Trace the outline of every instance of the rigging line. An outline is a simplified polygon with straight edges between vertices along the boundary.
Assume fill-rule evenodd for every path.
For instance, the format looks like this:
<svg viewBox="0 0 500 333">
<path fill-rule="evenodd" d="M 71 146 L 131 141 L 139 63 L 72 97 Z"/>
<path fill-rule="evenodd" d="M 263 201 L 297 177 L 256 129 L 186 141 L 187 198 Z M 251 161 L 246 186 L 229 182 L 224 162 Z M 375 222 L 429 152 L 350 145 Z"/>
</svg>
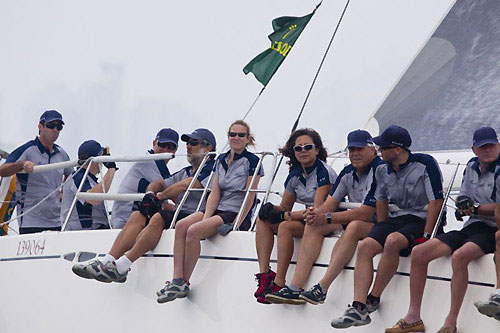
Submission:
<svg viewBox="0 0 500 333">
<path fill-rule="evenodd" d="M 340 18 L 330 40 L 316 73 L 313 80 L 305 99 L 297 118 L 292 128 L 291 132 L 293 132 L 298 126 L 300 119 L 302 115 L 311 93 L 317 79 L 321 70 L 334 39 L 342 21 L 349 4 L 351 0 L 347 0 L 346 4 L 343 10 Z M 283 159 L 283 155 L 282 155 L 275 171 L 273 177 L 271 181 L 274 182 Z"/>
<path fill-rule="evenodd" d="M 246 118 L 253 108 L 264 91 L 266 87 L 267 86 L 264 86 L 259 93 L 252 104 L 243 117 L 242 120 L 245 120 Z"/>
</svg>

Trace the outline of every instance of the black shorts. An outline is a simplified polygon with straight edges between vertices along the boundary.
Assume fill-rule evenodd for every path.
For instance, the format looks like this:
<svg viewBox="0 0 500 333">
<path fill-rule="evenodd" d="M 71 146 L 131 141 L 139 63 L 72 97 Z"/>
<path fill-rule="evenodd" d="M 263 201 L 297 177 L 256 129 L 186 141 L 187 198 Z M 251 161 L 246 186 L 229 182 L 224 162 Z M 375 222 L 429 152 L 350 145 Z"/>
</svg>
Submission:
<svg viewBox="0 0 500 333">
<path fill-rule="evenodd" d="M 224 224 L 232 224 L 238 214 L 239 213 L 228 211 L 224 211 L 216 210 L 213 215 L 214 216 L 220 216 L 222 219 Z M 241 222 L 239 229 L 239 230 L 243 231 L 247 231 L 250 227 L 251 221 L 250 215 L 247 215 L 245 219 Z"/>
<path fill-rule="evenodd" d="M 19 234 L 26 234 L 39 233 L 45 231 L 61 231 L 61 227 L 20 227 L 19 230 Z"/>
<path fill-rule="evenodd" d="M 164 224 L 164 229 L 168 229 L 170 227 L 175 211 L 165 210 L 161 209 L 163 210 L 158 211 L 163 220 Z M 180 211 L 177 217 L 177 221 L 178 221 L 192 214 L 184 211 Z"/>
<path fill-rule="evenodd" d="M 455 230 L 437 236 L 436 238 L 443 242 L 451 248 L 453 252 L 468 242 L 472 242 L 479 246 L 484 253 L 486 254 L 495 252 L 496 243 L 495 238 L 495 233 L 497 228 L 489 226 L 481 222 L 475 222 L 460 230 Z"/>
<path fill-rule="evenodd" d="M 388 236 L 390 233 L 397 232 L 401 234 L 406 237 L 409 243 L 410 247 L 415 239 L 423 236 L 426 221 L 419 217 L 412 215 L 404 215 L 394 218 L 389 218 L 385 221 L 376 223 L 371 230 L 367 236 L 376 240 L 383 247 Z"/>
</svg>

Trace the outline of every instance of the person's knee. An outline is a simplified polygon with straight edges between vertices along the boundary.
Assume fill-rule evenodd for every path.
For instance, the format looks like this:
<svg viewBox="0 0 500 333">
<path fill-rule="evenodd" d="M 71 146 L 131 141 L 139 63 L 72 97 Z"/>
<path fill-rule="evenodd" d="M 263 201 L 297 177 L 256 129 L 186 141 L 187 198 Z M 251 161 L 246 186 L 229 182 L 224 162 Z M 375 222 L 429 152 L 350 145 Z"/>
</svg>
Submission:
<svg viewBox="0 0 500 333">
<path fill-rule="evenodd" d="M 454 269 L 459 268 L 463 268 L 463 267 L 468 265 L 470 261 L 469 257 L 470 257 L 467 252 L 461 248 L 460 248 L 453 253 L 452 258 L 452 266 Z"/>
<path fill-rule="evenodd" d="M 371 238 L 366 238 L 359 243 L 358 248 L 358 257 L 373 257 L 377 253 L 380 251 L 380 244 L 375 240 Z"/>
<path fill-rule="evenodd" d="M 292 226 L 288 223 L 281 222 L 278 228 L 278 237 L 291 237 L 292 235 Z"/>
<path fill-rule="evenodd" d="M 145 225 L 146 219 L 140 212 L 136 211 L 134 211 L 131 215 L 125 226 L 126 227 L 144 227 Z"/>
<path fill-rule="evenodd" d="M 495 233 L 496 245 L 497 249 L 499 249 L 500 247 L 500 230 L 499 230 Z"/>
<path fill-rule="evenodd" d="M 186 243 L 188 243 L 196 241 L 200 241 L 202 237 L 201 238 L 197 230 L 197 228 L 191 227 L 190 227 L 187 229 L 186 236 Z"/>
<path fill-rule="evenodd" d="M 148 225 L 148 227 L 156 229 L 161 229 L 161 231 L 164 227 L 164 221 L 162 217 L 159 213 L 156 213 L 151 219 Z"/>
<path fill-rule="evenodd" d="M 424 246 L 427 244 L 423 244 L 413 248 L 411 254 L 411 264 L 414 265 L 424 265 L 428 264 L 431 260 L 430 261 L 429 254 L 431 253 L 432 249 L 427 246 Z"/>
<path fill-rule="evenodd" d="M 402 249 L 408 246 L 408 242 L 405 237 L 399 234 L 393 233 L 388 236 L 385 242 L 384 247 L 384 251 L 387 252 L 398 252 Z"/>
<path fill-rule="evenodd" d="M 176 238 L 177 236 L 186 235 L 188 229 L 190 225 L 187 221 L 183 220 L 180 220 L 177 224 L 176 222 L 175 231 Z"/>
<path fill-rule="evenodd" d="M 343 237 L 350 238 L 359 239 L 357 240 L 364 238 L 365 235 L 366 237 L 365 230 L 365 222 L 361 221 L 353 221 L 348 224 L 346 229 L 344 232 Z"/>
</svg>

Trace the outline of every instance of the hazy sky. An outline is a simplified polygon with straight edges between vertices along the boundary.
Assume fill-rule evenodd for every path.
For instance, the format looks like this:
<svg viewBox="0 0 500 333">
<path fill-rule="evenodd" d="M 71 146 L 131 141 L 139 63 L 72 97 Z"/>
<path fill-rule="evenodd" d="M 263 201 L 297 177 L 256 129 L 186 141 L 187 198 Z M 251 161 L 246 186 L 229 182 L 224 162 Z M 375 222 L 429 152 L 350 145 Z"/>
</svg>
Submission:
<svg viewBox="0 0 500 333">
<path fill-rule="evenodd" d="M 319 0 L 255 0 L 248 2 L 223 0 L 205 1 L 142 1 L 120 0 L 105 1 L 21 0 L 0 0 L 0 116 L 4 120 L 0 136 L 0 148 L 10 151 L 35 136 L 38 118 L 45 109 L 57 109 L 63 114 L 66 124 L 58 142 L 75 159 L 78 145 L 91 137 L 110 147 L 114 154 L 141 154 L 149 147 L 156 131 L 163 127 L 171 127 L 184 134 L 198 127 L 209 127 L 216 135 L 220 148 L 224 146 L 226 128 L 230 122 L 243 116 L 262 87 L 251 74 L 246 77 L 241 70 L 253 57 L 270 46 L 267 35 L 272 32 L 271 19 L 285 15 L 302 16 L 311 12 Z M 306 108 L 300 125 L 318 129 L 331 153 L 345 147 L 345 136 L 350 130 L 364 126 L 369 116 L 375 111 L 454 1 L 449 0 L 352 0 Z M 259 150 L 274 150 L 284 142 L 299 111 L 346 1 L 342 0 L 325 0 L 270 83 L 248 119 L 256 135 Z M 178 166 L 184 165 L 186 161 L 178 159 Z"/>
</svg>

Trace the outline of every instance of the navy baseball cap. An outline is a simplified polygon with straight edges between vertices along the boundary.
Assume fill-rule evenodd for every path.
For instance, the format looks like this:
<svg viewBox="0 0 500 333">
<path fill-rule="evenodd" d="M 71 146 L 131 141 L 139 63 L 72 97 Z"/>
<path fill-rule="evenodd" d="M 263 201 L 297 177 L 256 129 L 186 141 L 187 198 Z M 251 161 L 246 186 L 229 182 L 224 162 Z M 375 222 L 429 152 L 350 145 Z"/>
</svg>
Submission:
<svg viewBox="0 0 500 333">
<path fill-rule="evenodd" d="M 478 147 L 480 147 L 486 144 L 493 144 L 498 143 L 497 133 L 496 132 L 493 128 L 489 127 L 481 127 L 474 132 L 473 137 L 473 146 Z"/>
<path fill-rule="evenodd" d="M 215 137 L 211 131 L 207 129 L 203 128 L 199 128 L 194 130 L 191 134 L 184 134 L 181 136 L 181 140 L 185 142 L 187 142 L 190 138 L 195 139 L 201 140 L 205 140 L 211 144 L 214 152 L 216 148 L 216 141 Z"/>
<path fill-rule="evenodd" d="M 80 145 L 78 151 L 78 159 L 83 160 L 88 159 L 86 158 L 92 157 L 99 156 L 101 153 L 103 149 L 99 143 L 97 141 L 93 140 L 87 140 Z"/>
<path fill-rule="evenodd" d="M 410 148 L 412 141 L 409 132 L 404 128 L 396 125 L 392 125 L 385 129 L 382 134 L 374 138 L 373 137 L 373 142 L 377 145 L 384 148 L 392 145 L 401 147 L 406 148 Z"/>
<path fill-rule="evenodd" d="M 162 128 L 157 134 L 155 138 L 158 142 L 163 143 L 168 143 L 166 142 L 174 143 L 177 147 L 178 145 L 178 141 L 179 137 L 178 133 L 174 130 L 170 128 Z"/>
<path fill-rule="evenodd" d="M 358 129 L 349 133 L 347 137 L 347 147 L 360 147 L 360 148 L 364 147 L 368 145 L 373 145 L 373 142 L 372 137 L 368 131 Z"/>
<path fill-rule="evenodd" d="M 39 123 L 46 123 L 51 122 L 55 120 L 59 120 L 62 124 L 65 124 L 62 118 L 62 116 L 58 111 L 54 110 L 46 110 L 40 117 Z"/>
</svg>

